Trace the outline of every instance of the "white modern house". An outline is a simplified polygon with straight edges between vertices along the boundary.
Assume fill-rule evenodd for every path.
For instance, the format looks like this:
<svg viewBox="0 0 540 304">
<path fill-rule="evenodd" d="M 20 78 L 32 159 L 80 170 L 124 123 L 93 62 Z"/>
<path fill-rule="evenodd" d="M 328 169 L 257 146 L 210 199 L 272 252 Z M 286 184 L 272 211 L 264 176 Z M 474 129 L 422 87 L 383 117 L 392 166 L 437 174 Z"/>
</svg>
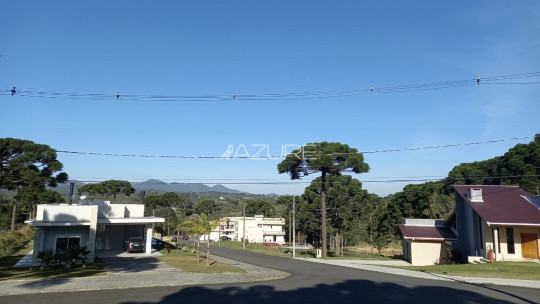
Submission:
<svg viewBox="0 0 540 304">
<path fill-rule="evenodd" d="M 81 201 L 77 205 L 59 204 L 42 204 L 37 206 L 36 218 L 24 222 L 36 228 L 33 255 L 33 262 L 38 262 L 37 255 L 39 251 L 51 249 L 55 252 L 63 251 L 74 245 L 86 246 L 91 252 L 88 257 L 88 262 L 92 263 L 95 257 L 105 250 L 114 251 L 123 250 L 124 242 L 131 237 L 142 237 L 146 235 L 148 240 L 152 239 L 152 228 L 145 230 L 145 225 L 160 222 L 164 222 L 164 218 L 144 216 L 144 205 L 138 204 L 112 204 L 107 201 Z M 145 253 L 151 253 L 151 241 L 145 244 Z"/>
<path fill-rule="evenodd" d="M 284 228 L 285 222 L 285 218 L 266 218 L 262 215 L 257 215 L 253 217 L 226 217 L 219 220 L 220 225 L 213 230 L 210 234 L 210 241 L 218 241 L 220 237 L 229 239 L 230 240 L 242 240 L 244 237 L 244 225 L 246 240 L 251 243 L 270 243 L 285 244 L 285 233 Z"/>
</svg>

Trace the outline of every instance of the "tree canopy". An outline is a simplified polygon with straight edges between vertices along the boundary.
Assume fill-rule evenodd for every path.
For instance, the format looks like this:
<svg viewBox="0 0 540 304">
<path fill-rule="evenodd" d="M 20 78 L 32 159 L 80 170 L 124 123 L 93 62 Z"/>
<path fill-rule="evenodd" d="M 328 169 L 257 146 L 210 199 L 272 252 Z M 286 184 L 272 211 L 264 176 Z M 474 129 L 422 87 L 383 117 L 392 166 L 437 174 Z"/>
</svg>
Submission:
<svg viewBox="0 0 540 304">
<path fill-rule="evenodd" d="M 203 213 L 209 216 L 213 216 L 218 214 L 220 210 L 220 208 L 216 201 L 208 199 L 204 199 L 206 200 L 203 200 L 197 204 L 194 209 L 194 213 L 199 214 L 203 214 Z"/>
<path fill-rule="evenodd" d="M 266 217 L 274 217 L 275 215 L 275 209 L 272 203 L 268 201 L 262 200 L 257 200 L 253 201 L 247 201 L 246 203 L 246 207 L 245 211 L 247 216 L 263 215 Z"/>
<path fill-rule="evenodd" d="M 12 138 L 0 138 L 0 188 L 11 190 L 15 190 L 15 198 L 18 197 L 19 188 L 25 188 L 34 189 L 32 192 L 44 191 L 45 187 L 56 187 L 57 183 L 63 183 L 68 179 L 68 175 L 64 172 L 60 172 L 64 166 L 57 159 L 56 151 L 47 145 L 41 144 L 37 144 L 32 141 Z M 14 202 L 13 207 L 11 230 L 15 230 L 15 223 L 17 204 Z"/>
<path fill-rule="evenodd" d="M 91 195 L 95 198 L 97 193 L 98 194 L 110 197 L 112 196 L 115 201 L 118 194 L 129 196 L 135 192 L 135 190 L 128 181 L 120 180 L 108 180 L 97 184 L 88 184 L 78 189 L 78 194 L 80 195 L 84 193 Z"/>
</svg>

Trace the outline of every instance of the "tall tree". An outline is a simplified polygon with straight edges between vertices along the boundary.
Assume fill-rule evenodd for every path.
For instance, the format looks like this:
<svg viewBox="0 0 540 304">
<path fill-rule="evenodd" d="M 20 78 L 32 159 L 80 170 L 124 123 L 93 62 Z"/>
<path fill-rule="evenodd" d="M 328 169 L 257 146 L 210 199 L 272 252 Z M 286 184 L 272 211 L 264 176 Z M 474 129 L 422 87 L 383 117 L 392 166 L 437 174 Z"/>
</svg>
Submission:
<svg viewBox="0 0 540 304">
<path fill-rule="evenodd" d="M 170 234 L 171 223 L 176 220 L 176 213 L 173 209 L 173 207 L 178 207 L 182 205 L 184 198 L 179 196 L 176 192 L 166 192 L 162 194 L 151 194 L 145 197 L 145 206 L 148 207 L 146 210 L 149 214 L 153 214 L 153 211 L 157 211 L 155 215 L 164 217 L 166 220 L 164 224 L 165 228 L 167 231 L 167 235 L 171 235 Z"/>
<path fill-rule="evenodd" d="M 19 188 L 35 188 L 42 189 L 46 187 L 56 187 L 57 183 L 62 183 L 66 181 L 68 177 L 65 172 L 59 172 L 63 166 L 61 162 L 57 160 L 56 151 L 47 145 L 41 144 L 37 144 L 28 140 L 9 138 L 0 138 L 0 188 L 11 190 L 15 190 L 15 198 L 18 194 Z M 11 230 L 15 230 L 15 221 L 17 210 L 17 201 L 15 199 L 13 207 Z"/>
<path fill-rule="evenodd" d="M 286 156 L 284 160 L 278 164 L 278 173 L 288 173 L 292 179 L 298 179 L 311 173 L 317 172 L 321 172 L 321 189 L 320 193 L 321 201 L 321 238 L 322 256 L 326 256 L 327 248 L 326 197 L 326 183 L 327 175 L 339 175 L 345 171 L 357 173 L 369 172 L 369 165 L 364 162 L 363 155 L 353 148 L 350 148 L 348 145 L 335 142 L 321 142 L 319 143 L 310 143 Z"/>
</svg>

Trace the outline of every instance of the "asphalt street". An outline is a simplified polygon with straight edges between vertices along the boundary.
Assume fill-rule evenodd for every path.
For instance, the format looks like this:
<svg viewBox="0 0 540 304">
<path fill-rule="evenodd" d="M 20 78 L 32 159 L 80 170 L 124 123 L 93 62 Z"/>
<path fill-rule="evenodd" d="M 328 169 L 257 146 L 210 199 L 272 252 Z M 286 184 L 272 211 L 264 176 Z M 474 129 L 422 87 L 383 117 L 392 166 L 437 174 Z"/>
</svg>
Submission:
<svg viewBox="0 0 540 304">
<path fill-rule="evenodd" d="M 291 275 L 283 279 L 260 282 L 221 284 L 202 284 L 191 286 L 146 287 L 57 293 L 32 294 L 0 297 L 0 303 L 166 303 L 277 303 L 330 303 L 338 301 L 342 303 L 505 303 L 538 303 L 540 299 L 540 289 L 503 286 L 470 284 L 457 281 L 453 282 L 421 279 L 325 264 L 269 256 L 213 246 L 212 250 L 213 254 L 246 263 L 287 272 Z M 167 273 L 164 271 L 163 280 L 167 281 Z M 133 275 L 132 279 L 137 281 L 137 276 Z"/>
</svg>

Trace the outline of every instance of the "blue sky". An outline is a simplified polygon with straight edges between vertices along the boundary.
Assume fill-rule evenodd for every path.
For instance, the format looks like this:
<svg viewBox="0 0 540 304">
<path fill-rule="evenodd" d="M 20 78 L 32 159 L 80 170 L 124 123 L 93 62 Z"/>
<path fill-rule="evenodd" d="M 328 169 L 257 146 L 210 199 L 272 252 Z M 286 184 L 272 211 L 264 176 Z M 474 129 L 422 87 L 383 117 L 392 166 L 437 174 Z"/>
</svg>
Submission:
<svg viewBox="0 0 540 304">
<path fill-rule="evenodd" d="M 143 1 L 3 1 L 0 13 L 0 108 L 0 137 L 22 138 L 49 145 L 58 150 L 126 154 L 203 156 L 221 156 L 231 144 L 235 153 L 242 144 L 251 156 L 264 144 L 270 155 L 279 155 L 283 146 L 323 141 L 338 141 L 363 151 L 410 148 L 487 141 L 540 134 L 538 98 L 540 91 L 540 76 L 473 84 L 477 75 L 483 78 L 540 72 L 540 3 L 533 1 L 510 3 L 506 1 L 334 1 Z M 112 178 L 140 181 L 152 178 L 180 182 L 222 183 L 231 188 L 258 193 L 301 193 L 311 178 L 290 182 L 287 175 L 277 173 L 277 160 L 148 158 L 58 154 L 65 170 L 73 179 L 97 181 Z M 371 172 L 357 176 L 369 192 L 385 195 L 399 191 L 408 183 L 394 180 L 409 178 L 444 177 L 457 164 L 488 159 L 502 154 L 518 143 L 528 143 L 532 138 L 495 143 L 427 150 L 364 154 Z M 470 79 L 471 85 L 407 92 L 382 93 L 381 88 L 435 83 Z M 190 101 L 180 98 L 168 100 L 121 98 L 130 95 L 161 96 L 222 96 L 225 100 Z M 293 98 L 292 92 L 323 92 L 320 99 Z M 110 98 L 70 98 L 64 93 L 91 94 L 110 94 Z M 360 94 L 337 97 L 328 92 L 366 89 Z M 247 95 L 284 94 L 267 100 L 248 100 Z M 30 95 L 36 91 L 55 93 L 57 98 L 44 98 L 45 94 Z M 19 91 L 14 97 L 7 93 L 14 85 Z M 114 96 L 118 90 L 122 96 L 118 101 Z M 510 82 L 538 84 L 500 84 Z M 375 94 L 367 93 L 372 85 Z"/>
</svg>

